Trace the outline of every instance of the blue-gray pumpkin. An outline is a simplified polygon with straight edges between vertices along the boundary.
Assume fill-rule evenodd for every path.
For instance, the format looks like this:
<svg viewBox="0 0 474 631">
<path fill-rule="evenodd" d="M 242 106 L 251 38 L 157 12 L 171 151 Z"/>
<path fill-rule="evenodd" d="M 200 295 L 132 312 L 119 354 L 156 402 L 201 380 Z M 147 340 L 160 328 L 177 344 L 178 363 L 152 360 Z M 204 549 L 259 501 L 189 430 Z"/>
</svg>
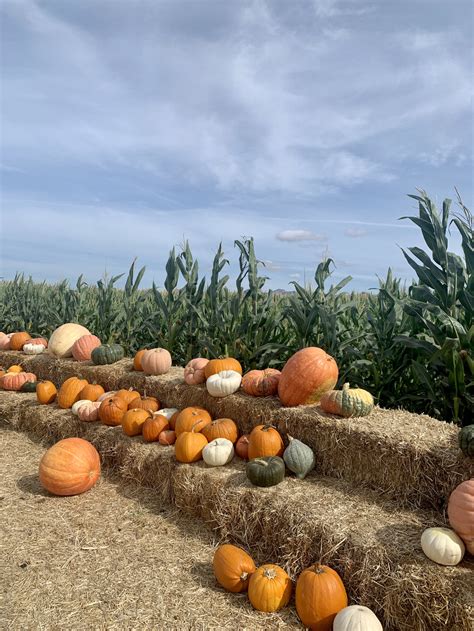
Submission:
<svg viewBox="0 0 474 631">
<path fill-rule="evenodd" d="M 116 362 L 124 358 L 124 351 L 123 347 L 117 344 L 110 344 L 112 345 L 105 344 L 97 347 L 93 349 L 91 354 L 91 358 L 94 364 L 99 365 L 111 364 Z"/>
<path fill-rule="evenodd" d="M 474 457 L 474 424 L 471 424 L 462 428 L 459 433 L 459 445 L 464 455 L 470 457 Z"/>
<path fill-rule="evenodd" d="M 249 461 L 246 466 L 246 474 L 251 483 L 257 486 L 264 487 L 270 487 L 278 484 L 284 479 L 285 473 L 285 464 L 282 458 L 278 456 L 271 456 L 267 457 L 263 457 L 255 458 Z"/>
<path fill-rule="evenodd" d="M 315 467 L 315 456 L 313 450 L 307 445 L 301 441 L 290 436 L 288 436 L 289 444 L 285 450 L 283 456 L 284 461 L 288 469 L 294 473 L 298 479 L 303 479 Z"/>
</svg>

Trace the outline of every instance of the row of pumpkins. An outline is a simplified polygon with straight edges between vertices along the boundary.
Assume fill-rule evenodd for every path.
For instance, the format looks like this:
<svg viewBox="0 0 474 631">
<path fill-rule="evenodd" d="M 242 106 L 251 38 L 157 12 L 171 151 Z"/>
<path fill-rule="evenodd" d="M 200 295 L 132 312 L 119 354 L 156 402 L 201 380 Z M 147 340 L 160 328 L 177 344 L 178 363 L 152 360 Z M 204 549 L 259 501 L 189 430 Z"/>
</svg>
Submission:
<svg viewBox="0 0 474 631">
<path fill-rule="evenodd" d="M 336 361 L 321 348 L 309 347 L 296 352 L 286 363 L 281 372 L 275 369 L 251 370 L 243 376 L 242 366 L 238 360 L 230 357 L 219 359 L 193 358 L 184 368 L 184 381 L 189 385 L 205 384 L 210 396 L 223 397 L 235 393 L 241 388 L 250 396 L 267 396 L 278 395 L 284 407 L 319 403 L 324 411 L 346 417 L 364 416 L 370 413 L 374 406 L 374 400 L 369 392 L 359 388 L 351 389 L 347 383 L 342 390 L 334 390 L 339 375 Z M 0 350 L 22 350 L 26 353 L 38 354 L 47 350 L 51 354 L 59 358 L 72 357 L 78 361 L 91 361 L 97 365 L 112 364 L 124 358 L 124 348 L 117 344 L 102 344 L 99 338 L 79 324 L 67 323 L 55 329 L 49 341 L 44 338 L 32 339 L 28 332 L 0 333 Z M 133 361 L 134 369 L 149 375 L 163 375 L 169 372 L 172 366 L 172 358 L 168 350 L 160 348 L 138 350 Z"/>
</svg>

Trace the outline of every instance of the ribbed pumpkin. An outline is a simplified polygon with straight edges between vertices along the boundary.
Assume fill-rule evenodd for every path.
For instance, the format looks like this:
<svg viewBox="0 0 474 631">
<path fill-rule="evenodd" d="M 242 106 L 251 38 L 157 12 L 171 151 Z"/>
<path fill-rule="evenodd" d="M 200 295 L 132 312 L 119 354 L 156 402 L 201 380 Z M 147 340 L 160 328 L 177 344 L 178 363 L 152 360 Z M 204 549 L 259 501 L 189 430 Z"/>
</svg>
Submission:
<svg viewBox="0 0 474 631">
<path fill-rule="evenodd" d="M 309 472 L 315 467 L 315 456 L 313 450 L 307 445 L 301 441 L 290 436 L 288 436 L 289 443 L 288 447 L 284 450 L 283 458 L 288 469 L 294 473 L 298 479 L 304 479 Z"/>
<path fill-rule="evenodd" d="M 238 456 L 244 460 L 248 460 L 249 439 L 249 435 L 245 434 L 240 437 L 237 441 L 235 445 L 235 449 Z"/>
<path fill-rule="evenodd" d="M 18 351 L 22 349 L 23 345 L 32 338 L 27 332 L 15 332 L 10 339 L 10 344 L 9 346 L 10 350 Z"/>
<path fill-rule="evenodd" d="M 298 578 L 296 586 L 296 607 L 298 615 L 304 626 L 317 631 L 331 631 L 334 619 L 339 611 L 347 607 L 348 603 L 346 591 L 343 583 L 336 571 L 326 565 L 315 564 L 302 572 Z"/>
<path fill-rule="evenodd" d="M 352 417 L 361 417 L 370 414 L 374 407 L 374 401 L 372 396 L 367 390 L 356 388 L 351 389 L 349 383 L 345 383 L 342 390 L 332 390 L 323 394 L 320 401 L 321 408 L 327 413 L 334 414 L 347 418 Z"/>
<path fill-rule="evenodd" d="M 169 429 L 169 421 L 164 416 L 156 415 L 147 419 L 143 425 L 142 432 L 143 438 L 145 442 L 154 442 L 158 441 L 161 433 Z"/>
<path fill-rule="evenodd" d="M 96 347 L 92 350 L 91 355 L 92 362 L 96 365 L 107 365 L 112 364 L 124 358 L 124 351 L 123 347 L 117 344 L 107 344 Z"/>
<path fill-rule="evenodd" d="M 141 434 L 144 423 L 149 419 L 151 420 L 151 417 L 149 411 L 138 408 L 139 409 L 131 409 L 126 412 L 122 418 L 122 428 L 125 434 L 129 436 L 135 436 Z"/>
<path fill-rule="evenodd" d="M 91 354 L 93 350 L 101 345 L 101 340 L 96 336 L 91 334 L 87 334 L 82 336 L 73 343 L 72 350 L 72 354 L 73 358 L 77 361 L 87 361 L 91 360 Z"/>
<path fill-rule="evenodd" d="M 447 511 L 450 525 L 453 529 L 461 538 L 464 542 L 469 553 L 474 555 L 474 478 L 463 482 L 457 486 L 451 494 L 449 498 Z"/>
<path fill-rule="evenodd" d="M 227 370 L 211 375 L 206 382 L 206 388 L 209 394 L 214 397 L 226 397 L 238 391 L 241 384 L 241 376 L 239 372 L 231 370 Z"/>
<path fill-rule="evenodd" d="M 458 439 L 460 448 L 465 456 L 470 457 L 474 457 L 474 424 L 463 427 L 459 432 Z"/>
<path fill-rule="evenodd" d="M 134 370 L 139 371 L 143 371 L 143 368 L 141 362 L 143 355 L 146 351 L 146 349 L 142 349 L 142 350 L 137 351 L 134 357 L 133 364 Z"/>
<path fill-rule="evenodd" d="M 22 349 L 25 354 L 30 355 L 38 355 L 44 352 L 46 348 L 46 346 L 42 344 L 32 343 L 32 340 L 28 340 L 23 346 Z"/>
<path fill-rule="evenodd" d="M 191 385 L 195 385 L 203 383 L 206 381 L 205 370 L 204 370 L 206 366 L 209 362 L 209 360 L 204 358 L 194 358 L 188 362 L 184 370 L 184 380 L 186 384 Z"/>
<path fill-rule="evenodd" d="M 48 404 L 52 403 L 55 399 L 57 394 L 57 390 L 54 384 L 50 381 L 40 381 L 37 385 L 36 391 L 37 399 L 40 404 Z"/>
<path fill-rule="evenodd" d="M 272 456 L 268 457 L 262 457 L 249 460 L 246 465 L 246 476 L 253 485 L 261 487 L 269 487 L 277 485 L 284 479 L 285 473 L 285 465 L 283 459 L 277 456 Z"/>
<path fill-rule="evenodd" d="M 35 382 L 37 379 L 35 374 L 27 372 L 11 373 L 7 372 L 1 379 L 2 387 L 4 390 L 11 391 L 19 391 L 26 382 Z"/>
<path fill-rule="evenodd" d="M 255 426 L 249 436 L 248 457 L 251 459 L 259 457 L 272 456 L 283 456 L 284 444 L 281 436 L 275 428 L 269 424 L 264 424 Z"/>
<path fill-rule="evenodd" d="M 177 461 L 184 463 L 188 463 L 195 462 L 202 459 L 202 450 L 208 443 L 206 438 L 201 433 L 193 431 L 181 433 L 177 438 L 175 445 L 175 453 Z"/>
<path fill-rule="evenodd" d="M 41 460 L 39 468 L 39 475 L 40 481 L 44 488 L 53 494 L 61 496 L 77 495 L 90 489 L 98 481 L 100 474 L 100 457 L 94 446 L 86 440 L 79 438 L 66 438 L 56 443 L 46 452 Z"/>
<path fill-rule="evenodd" d="M 81 406 L 79 410 L 77 415 L 80 420 L 86 422 L 93 422 L 98 421 L 98 414 L 101 403 L 94 401 L 96 402 L 88 401 L 90 402 L 86 405 Z"/>
<path fill-rule="evenodd" d="M 316 347 L 309 347 L 297 351 L 286 363 L 281 374 L 278 386 L 278 395 L 284 406 L 294 406 L 318 403 L 324 393 L 334 388 L 338 378 L 338 368 L 335 360 L 321 349 Z"/>
<path fill-rule="evenodd" d="M 114 397 L 116 395 L 116 391 L 107 391 L 96 400 L 99 402 L 101 402 L 106 399 Z"/>
<path fill-rule="evenodd" d="M 74 403 L 71 408 L 71 411 L 76 417 L 81 407 L 88 405 L 87 406 L 91 403 L 89 400 L 82 400 L 80 399 Z"/>
<path fill-rule="evenodd" d="M 90 331 L 81 325 L 74 323 L 66 323 L 57 328 L 50 337 L 48 347 L 50 352 L 57 357 L 68 357 L 72 356 L 72 349 L 75 342 L 84 335 L 89 335 Z"/>
<path fill-rule="evenodd" d="M 177 417 L 175 427 L 176 435 L 179 437 L 182 433 L 191 431 L 198 432 L 202 431 L 205 426 L 211 424 L 212 418 L 210 414 L 205 409 L 196 407 L 187 407 L 182 410 Z"/>
<path fill-rule="evenodd" d="M 221 418 L 213 421 L 204 427 L 201 431 L 207 439 L 210 442 L 218 438 L 224 438 L 229 440 L 233 443 L 237 442 L 238 434 L 238 430 L 237 426 L 233 420 L 228 418 Z"/>
<path fill-rule="evenodd" d="M 263 397 L 276 395 L 278 391 L 278 385 L 281 373 L 279 370 L 269 368 L 262 370 L 254 370 L 250 371 L 243 376 L 241 385 L 244 392 L 250 395 L 250 396 Z"/>
<path fill-rule="evenodd" d="M 217 374 L 217 373 L 230 370 L 235 371 L 242 375 L 242 366 L 237 360 L 233 358 L 227 357 L 228 358 L 216 359 L 211 360 L 205 365 L 204 370 L 205 378 L 208 379 L 212 375 Z"/>
<path fill-rule="evenodd" d="M 341 610 L 336 616 L 333 623 L 332 631 L 383 631 L 382 625 L 376 615 L 367 607 L 359 605 L 351 605 Z"/>
<path fill-rule="evenodd" d="M 85 399 L 89 400 L 93 402 L 97 401 L 105 392 L 104 388 L 100 385 L 95 383 L 93 384 L 87 384 L 80 393 L 80 399 L 86 400 Z"/>
<path fill-rule="evenodd" d="M 267 612 L 273 612 L 278 611 L 288 604 L 292 591 L 292 582 L 289 576 L 283 569 L 276 565 L 271 564 L 267 564 L 258 568 L 250 577 L 248 588 L 248 596 L 251 603 L 254 608 L 260 611 Z"/>
<path fill-rule="evenodd" d="M 441 565 L 448 566 L 454 566 L 460 563 L 463 558 L 465 551 L 465 547 L 461 538 L 452 529 L 441 527 L 432 527 L 424 530 L 421 537 L 421 547 L 425 555 L 431 560 Z"/>
<path fill-rule="evenodd" d="M 78 377 L 70 377 L 62 384 L 58 392 L 57 401 L 60 408 L 66 409 L 71 408 L 74 403 L 80 399 L 80 393 L 87 384 L 87 380 L 76 378 Z"/>
<path fill-rule="evenodd" d="M 159 438 L 159 442 L 160 444 L 165 446 L 174 445 L 176 441 L 176 435 L 174 430 L 168 429 L 170 430 L 164 430 L 160 433 Z"/>
<path fill-rule="evenodd" d="M 249 581 L 251 576 L 256 570 L 256 566 L 252 558 L 245 551 L 238 547 L 230 544 L 222 544 L 216 551 L 213 558 L 213 566 L 214 574 L 218 583 L 226 590 L 233 593 L 239 593 L 247 590 Z"/>
<path fill-rule="evenodd" d="M 111 426 L 117 426 L 121 425 L 122 419 L 128 407 L 126 401 L 119 397 L 114 396 L 106 399 L 101 402 L 98 415 L 100 421 L 104 424 Z"/>
<path fill-rule="evenodd" d="M 168 373 L 172 365 L 172 359 L 169 351 L 163 348 L 156 348 L 152 349 L 146 350 L 141 359 L 142 368 L 145 374 L 152 375 L 160 375 Z"/>
<path fill-rule="evenodd" d="M 140 397 L 140 393 L 132 388 L 126 389 L 125 388 L 117 391 L 114 396 L 117 396 L 123 399 L 127 403 L 127 407 L 134 400 Z"/>
<path fill-rule="evenodd" d="M 129 409 L 135 409 L 139 408 L 147 410 L 154 412 L 159 411 L 160 403 L 156 397 L 150 397 L 145 395 L 144 397 L 139 396 L 132 399 L 129 404 Z"/>
</svg>

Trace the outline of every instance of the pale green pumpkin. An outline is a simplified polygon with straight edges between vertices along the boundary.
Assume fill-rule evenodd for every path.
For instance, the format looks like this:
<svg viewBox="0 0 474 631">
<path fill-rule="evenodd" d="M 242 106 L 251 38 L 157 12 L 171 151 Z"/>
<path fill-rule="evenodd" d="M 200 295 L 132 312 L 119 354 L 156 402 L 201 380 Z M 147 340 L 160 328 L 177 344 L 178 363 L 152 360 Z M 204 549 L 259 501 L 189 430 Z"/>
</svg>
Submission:
<svg viewBox="0 0 474 631">
<path fill-rule="evenodd" d="M 342 390 L 332 390 L 324 394 L 320 402 L 321 408 L 326 412 L 345 417 L 361 417 L 370 414 L 374 407 L 374 401 L 372 396 L 368 391 L 358 388 L 351 389 L 349 384 L 345 383 Z"/>
<path fill-rule="evenodd" d="M 298 479 L 303 479 L 315 467 L 315 456 L 313 450 L 307 445 L 301 441 L 290 436 L 288 436 L 289 444 L 284 453 L 283 458 L 288 469 L 294 473 Z"/>
</svg>

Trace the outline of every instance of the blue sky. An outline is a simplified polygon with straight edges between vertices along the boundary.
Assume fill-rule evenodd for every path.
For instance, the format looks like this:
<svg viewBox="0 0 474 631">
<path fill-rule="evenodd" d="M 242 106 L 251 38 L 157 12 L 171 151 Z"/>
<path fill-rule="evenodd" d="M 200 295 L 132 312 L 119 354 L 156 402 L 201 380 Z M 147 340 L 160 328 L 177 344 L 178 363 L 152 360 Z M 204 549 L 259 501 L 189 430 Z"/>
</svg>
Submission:
<svg viewBox="0 0 474 631">
<path fill-rule="evenodd" d="M 397 218 L 414 212 L 415 206 L 405 195 L 422 186 L 440 203 L 458 187 L 466 204 L 472 206 L 472 5 L 470 0 L 269 0 L 265 1 L 151 0 L 3 0 L 0 6 L 2 39 L 1 110 L 1 206 L 2 212 L 1 275 L 8 278 L 20 270 L 39 280 L 75 279 L 82 271 L 90 282 L 103 274 L 125 271 L 134 256 L 148 269 L 144 283 L 162 283 L 168 250 L 188 238 L 205 274 L 221 239 L 228 257 L 237 261 L 233 240 L 254 235 L 258 257 L 266 261 L 269 286 L 288 288 L 289 281 L 307 279 L 325 254 L 336 260 L 335 280 L 351 273 L 355 289 L 369 288 L 391 266 L 399 277 L 412 278 L 399 248 L 421 243 L 417 229 Z"/>
</svg>

